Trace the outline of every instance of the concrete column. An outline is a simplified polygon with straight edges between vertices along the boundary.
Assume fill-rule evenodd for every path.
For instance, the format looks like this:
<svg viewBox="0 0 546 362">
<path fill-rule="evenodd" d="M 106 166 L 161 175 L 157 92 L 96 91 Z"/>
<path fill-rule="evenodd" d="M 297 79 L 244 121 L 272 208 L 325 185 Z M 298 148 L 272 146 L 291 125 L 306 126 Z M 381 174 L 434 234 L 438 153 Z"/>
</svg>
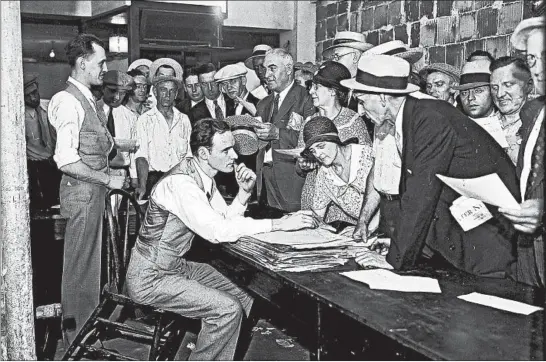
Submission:
<svg viewBox="0 0 546 362">
<path fill-rule="evenodd" d="M 26 147 L 24 121 L 24 109 L 20 1 L 0 1 L 1 19 L 0 24 L 2 39 L 1 68 L 0 166 L 0 239 L 2 243 L 0 264 L 1 276 L 0 321 L 0 360 L 36 360 L 32 282 L 32 269 L 30 253 L 29 208 L 28 181 L 26 166 Z"/>
</svg>

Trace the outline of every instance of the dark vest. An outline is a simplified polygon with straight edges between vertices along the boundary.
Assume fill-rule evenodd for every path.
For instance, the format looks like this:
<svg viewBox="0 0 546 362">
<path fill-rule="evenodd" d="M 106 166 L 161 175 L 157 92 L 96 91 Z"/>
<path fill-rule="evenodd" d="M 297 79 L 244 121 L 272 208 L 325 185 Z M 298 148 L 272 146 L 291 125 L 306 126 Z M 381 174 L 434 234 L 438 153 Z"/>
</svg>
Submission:
<svg viewBox="0 0 546 362">
<path fill-rule="evenodd" d="M 135 246 L 135 250 L 142 256 L 149 261 L 155 264 L 162 270 L 175 270 L 182 266 L 184 262 L 184 256 L 190 248 L 195 233 L 188 228 L 177 216 L 162 208 L 155 202 L 153 189 L 149 200 L 149 204 Z M 180 166 L 187 162 L 194 163 L 193 159 L 185 159 L 170 171 L 158 182 L 154 188 L 164 179 L 176 175 L 187 175 L 193 178 L 200 189 L 205 192 L 203 184 L 198 172 L 188 173 L 183 171 Z"/>
<path fill-rule="evenodd" d="M 68 83 L 66 91 L 74 96 L 80 103 L 84 111 L 85 116 L 80 129 L 78 153 L 83 163 L 95 170 L 102 170 L 106 168 L 108 164 L 108 155 L 113 143 L 113 139 L 106 127 L 106 118 L 102 110 L 97 107 L 96 112 L 89 101 L 75 85 Z"/>
</svg>

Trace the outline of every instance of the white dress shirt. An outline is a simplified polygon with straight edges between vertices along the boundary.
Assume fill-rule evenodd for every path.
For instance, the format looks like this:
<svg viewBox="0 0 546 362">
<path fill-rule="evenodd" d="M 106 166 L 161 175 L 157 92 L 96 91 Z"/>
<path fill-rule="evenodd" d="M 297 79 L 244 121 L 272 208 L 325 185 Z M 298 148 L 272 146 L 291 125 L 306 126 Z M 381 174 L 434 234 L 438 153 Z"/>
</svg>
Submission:
<svg viewBox="0 0 546 362">
<path fill-rule="evenodd" d="M 242 103 L 238 103 L 236 108 L 235 111 L 235 115 L 241 115 L 243 111 L 244 107 Z M 240 97 L 245 101 L 246 101 L 248 97 L 249 93 L 247 90 L 243 97 Z"/>
<path fill-rule="evenodd" d="M 259 220 L 243 217 L 246 207 L 235 198 L 230 206 L 226 204 L 212 179 L 194 162 L 195 167 L 203 183 L 204 188 L 208 192 L 203 192 L 191 176 L 177 174 L 166 178 L 157 184 L 151 196 L 157 204 L 177 217 L 190 229 L 196 234 L 213 243 L 237 241 L 240 237 L 253 235 L 259 233 L 272 231 L 272 220 Z M 211 195 L 210 202 L 207 193 Z"/>
<path fill-rule="evenodd" d="M 532 166 L 532 154 L 537 142 L 540 131 L 541 126 L 544 121 L 545 115 L 545 107 L 543 107 L 530 133 L 524 150 L 523 163 L 523 167 L 520 179 L 520 188 L 522 199 L 522 201 L 525 201 L 525 194 L 527 186 L 528 178 L 529 178 Z"/>
<path fill-rule="evenodd" d="M 398 195 L 401 176 L 403 134 L 402 130 L 403 116 L 403 110 L 406 101 L 404 99 L 397 114 L 395 122 L 395 135 L 387 134 L 382 141 L 378 137 L 374 137 L 374 143 L 373 145 L 375 157 L 374 174 L 374 188 L 379 192 L 387 194 Z"/>
<path fill-rule="evenodd" d="M 121 105 L 113 109 L 115 135 L 114 139 L 136 139 L 136 123 L 138 118 L 136 114 L 125 106 Z M 124 152 L 119 151 L 118 153 L 123 157 L 123 166 L 130 166 L 130 173 L 132 178 L 137 178 L 136 167 L 134 163 L 134 153 Z M 111 107 L 104 103 L 103 107 L 104 113 L 108 117 Z"/>
<path fill-rule="evenodd" d="M 140 146 L 135 155 L 135 160 L 140 157 L 146 159 L 149 165 L 149 171 L 157 171 L 166 172 L 184 158 L 192 155 L 189 145 L 191 130 L 191 125 L 188 117 L 173 107 L 174 114 L 171 127 L 169 127 L 165 118 L 156 107 L 154 107 L 140 116 L 137 121 L 136 130 L 136 135 L 137 141 Z"/>
<path fill-rule="evenodd" d="M 60 91 L 53 96 L 48 106 L 48 117 L 51 124 L 56 129 L 57 137 L 57 141 L 55 151 L 53 158 L 59 168 L 69 164 L 75 163 L 81 159 L 78 153 L 79 145 L 79 134 L 85 115 L 84 109 L 81 104 L 73 95 L 66 91 Z M 69 76 L 68 81 L 78 88 L 89 102 L 96 111 L 96 104 L 90 89 L 85 86 L 80 82 Z"/>
<path fill-rule="evenodd" d="M 284 90 L 279 93 L 275 92 L 274 91 L 274 96 L 273 100 L 277 95 L 278 93 L 279 97 L 278 109 L 280 109 L 283 102 L 289 90 L 293 87 L 294 83 L 294 79 Z M 264 163 L 271 163 L 273 162 L 272 155 L 273 149 L 271 148 L 265 153 L 264 158 Z M 265 122 L 269 122 L 269 120 L 262 120 Z"/>
<path fill-rule="evenodd" d="M 214 101 L 209 99 L 205 97 L 204 100 L 207 107 L 212 117 L 212 118 L 216 118 Z M 226 105 L 223 93 L 220 93 L 219 97 L 216 100 L 222 111 L 224 118 L 226 117 Z"/>
</svg>

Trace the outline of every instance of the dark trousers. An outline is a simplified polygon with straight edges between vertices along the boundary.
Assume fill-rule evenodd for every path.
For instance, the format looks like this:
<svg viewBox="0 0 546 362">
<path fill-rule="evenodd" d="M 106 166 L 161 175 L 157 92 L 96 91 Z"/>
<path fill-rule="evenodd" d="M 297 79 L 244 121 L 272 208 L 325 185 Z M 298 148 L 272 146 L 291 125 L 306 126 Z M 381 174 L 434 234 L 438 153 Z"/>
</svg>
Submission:
<svg viewBox="0 0 546 362">
<path fill-rule="evenodd" d="M 62 173 L 58 169 L 52 158 L 38 161 L 27 160 L 27 167 L 29 182 L 30 207 L 33 209 L 46 209 L 59 204 L 59 190 Z"/>
</svg>

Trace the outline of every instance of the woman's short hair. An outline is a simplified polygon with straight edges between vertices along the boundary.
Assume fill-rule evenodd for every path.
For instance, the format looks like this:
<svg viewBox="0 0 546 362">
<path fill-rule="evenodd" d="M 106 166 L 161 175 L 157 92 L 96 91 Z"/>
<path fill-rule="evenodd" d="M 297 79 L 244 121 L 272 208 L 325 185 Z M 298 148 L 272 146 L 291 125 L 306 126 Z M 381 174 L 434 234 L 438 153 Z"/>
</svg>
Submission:
<svg viewBox="0 0 546 362">
<path fill-rule="evenodd" d="M 230 127 L 228 123 L 224 121 L 211 118 L 205 118 L 198 121 L 193 125 L 192 130 L 190 137 L 190 149 L 195 156 L 197 151 L 201 147 L 205 147 L 210 150 L 212 147 L 212 143 L 213 137 L 216 133 L 222 134 L 228 131 L 230 131 Z"/>
<path fill-rule="evenodd" d="M 76 61 L 79 57 L 86 57 L 94 53 L 93 44 L 94 43 L 104 48 L 104 43 L 97 37 L 95 35 L 82 33 L 83 34 L 79 34 L 67 44 L 65 49 L 68 62 L 71 67 L 75 67 Z"/>
</svg>

